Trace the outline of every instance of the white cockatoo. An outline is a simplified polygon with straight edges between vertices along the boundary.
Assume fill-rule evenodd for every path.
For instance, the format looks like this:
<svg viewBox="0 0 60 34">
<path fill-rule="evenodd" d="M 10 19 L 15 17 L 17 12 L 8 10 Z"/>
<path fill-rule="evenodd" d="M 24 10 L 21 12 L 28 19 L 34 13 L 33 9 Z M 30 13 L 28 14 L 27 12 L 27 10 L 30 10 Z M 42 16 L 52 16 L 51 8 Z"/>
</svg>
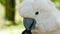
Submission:
<svg viewBox="0 0 60 34">
<path fill-rule="evenodd" d="M 19 8 L 19 12 L 20 16 L 24 17 L 25 18 L 31 18 L 36 20 L 36 22 L 35 29 L 31 30 L 32 34 L 60 34 L 60 12 L 59 11 L 51 1 L 52 0 L 24 0 L 21 4 L 20 2 Z"/>
</svg>

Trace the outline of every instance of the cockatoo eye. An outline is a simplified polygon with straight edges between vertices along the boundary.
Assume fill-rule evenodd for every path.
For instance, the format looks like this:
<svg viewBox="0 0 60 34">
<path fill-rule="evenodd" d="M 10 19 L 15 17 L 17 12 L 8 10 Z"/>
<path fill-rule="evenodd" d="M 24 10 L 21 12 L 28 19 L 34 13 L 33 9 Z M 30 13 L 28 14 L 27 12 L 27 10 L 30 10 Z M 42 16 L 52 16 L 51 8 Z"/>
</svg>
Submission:
<svg viewBox="0 0 60 34">
<path fill-rule="evenodd" d="M 38 10 L 35 14 L 36 15 L 40 14 L 39 13 Z"/>
</svg>

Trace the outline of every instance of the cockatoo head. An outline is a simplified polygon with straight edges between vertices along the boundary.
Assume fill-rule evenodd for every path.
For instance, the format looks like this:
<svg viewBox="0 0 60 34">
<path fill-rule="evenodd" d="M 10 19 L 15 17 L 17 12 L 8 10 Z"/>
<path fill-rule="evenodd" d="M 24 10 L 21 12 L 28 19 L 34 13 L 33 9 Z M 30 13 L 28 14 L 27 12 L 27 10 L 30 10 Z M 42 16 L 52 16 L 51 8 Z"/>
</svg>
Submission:
<svg viewBox="0 0 60 34">
<path fill-rule="evenodd" d="M 19 8 L 19 12 L 22 17 L 34 18 L 34 19 L 39 16 L 43 13 L 44 13 L 49 9 L 51 9 L 51 7 L 50 7 L 52 4 L 49 6 L 49 1 L 47 0 L 25 0 L 20 4 Z"/>
<path fill-rule="evenodd" d="M 51 11 L 53 9 L 54 5 L 50 2 L 50 0 L 25 0 L 20 4 L 20 6 L 19 6 L 19 14 L 20 14 L 20 16 L 22 16 L 23 18 L 32 18 L 32 19 L 35 19 L 36 22 L 36 25 L 35 25 L 36 27 L 43 23 L 45 24 L 44 22 L 45 22 L 46 18 L 50 17 L 52 11 Z M 27 27 L 27 30 L 29 26 L 28 26 L 30 24 L 26 25 L 27 24 L 27 21 L 25 25 Z M 29 22 L 28 23 L 30 23 L 31 21 Z M 47 21 L 49 21 L 47 20 Z M 32 20 L 33 21 L 33 20 Z M 42 27 L 42 26 L 41 27 Z"/>
</svg>

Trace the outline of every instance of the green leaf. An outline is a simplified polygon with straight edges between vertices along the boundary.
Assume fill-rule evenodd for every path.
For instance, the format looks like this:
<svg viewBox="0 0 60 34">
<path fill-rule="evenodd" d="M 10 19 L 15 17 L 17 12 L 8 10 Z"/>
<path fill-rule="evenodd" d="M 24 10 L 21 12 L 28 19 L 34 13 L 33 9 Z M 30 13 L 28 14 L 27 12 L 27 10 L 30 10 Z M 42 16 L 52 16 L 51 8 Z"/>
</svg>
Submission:
<svg viewBox="0 0 60 34">
<path fill-rule="evenodd" d="M 0 3 L 5 6 L 6 4 L 6 0 L 0 0 Z"/>
<path fill-rule="evenodd" d="M 25 0 L 20 0 L 20 4 L 21 3 Z"/>
</svg>

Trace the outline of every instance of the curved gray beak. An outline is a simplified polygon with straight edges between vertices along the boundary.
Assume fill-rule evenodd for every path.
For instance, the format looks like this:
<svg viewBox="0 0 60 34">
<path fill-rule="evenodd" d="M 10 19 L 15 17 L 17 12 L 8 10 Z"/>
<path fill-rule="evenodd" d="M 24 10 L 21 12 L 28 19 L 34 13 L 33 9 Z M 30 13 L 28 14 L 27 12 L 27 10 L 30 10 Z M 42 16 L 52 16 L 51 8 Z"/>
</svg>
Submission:
<svg viewBox="0 0 60 34">
<path fill-rule="evenodd" d="M 25 27 L 27 30 L 31 30 L 35 29 L 36 22 L 35 19 L 29 18 L 24 18 L 23 23 Z"/>
</svg>

